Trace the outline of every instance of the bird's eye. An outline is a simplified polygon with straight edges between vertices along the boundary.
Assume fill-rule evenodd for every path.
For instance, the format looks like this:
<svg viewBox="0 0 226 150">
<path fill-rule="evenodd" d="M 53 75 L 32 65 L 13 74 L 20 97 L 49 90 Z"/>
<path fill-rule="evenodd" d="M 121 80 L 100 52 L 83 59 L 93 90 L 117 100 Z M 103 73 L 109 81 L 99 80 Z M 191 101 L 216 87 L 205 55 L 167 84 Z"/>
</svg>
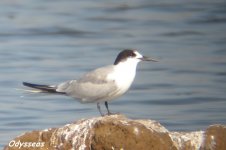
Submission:
<svg viewBox="0 0 226 150">
<path fill-rule="evenodd" d="M 137 55 L 134 53 L 129 53 L 129 57 L 135 57 Z"/>
</svg>

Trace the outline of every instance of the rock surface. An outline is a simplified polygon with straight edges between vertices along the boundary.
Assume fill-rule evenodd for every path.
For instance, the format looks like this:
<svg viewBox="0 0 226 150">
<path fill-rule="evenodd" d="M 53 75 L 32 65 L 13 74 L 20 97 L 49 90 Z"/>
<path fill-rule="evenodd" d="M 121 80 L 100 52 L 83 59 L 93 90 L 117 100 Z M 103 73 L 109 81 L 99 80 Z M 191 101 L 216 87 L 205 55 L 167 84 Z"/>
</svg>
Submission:
<svg viewBox="0 0 226 150">
<path fill-rule="evenodd" d="M 33 149 L 40 150 L 66 150 L 70 149 L 81 150 L 137 150 L 173 150 L 199 150 L 197 149 L 206 150 L 226 150 L 226 125 L 214 125 L 209 127 L 206 131 L 186 132 L 170 132 L 159 123 L 151 120 L 132 120 L 120 115 L 112 115 L 110 116 L 100 117 L 80 120 L 59 128 L 53 128 L 40 131 L 34 131 L 26 133 L 12 140 L 4 149 L 7 150 L 16 150 L 20 149 L 25 150 L 29 150 Z"/>
</svg>

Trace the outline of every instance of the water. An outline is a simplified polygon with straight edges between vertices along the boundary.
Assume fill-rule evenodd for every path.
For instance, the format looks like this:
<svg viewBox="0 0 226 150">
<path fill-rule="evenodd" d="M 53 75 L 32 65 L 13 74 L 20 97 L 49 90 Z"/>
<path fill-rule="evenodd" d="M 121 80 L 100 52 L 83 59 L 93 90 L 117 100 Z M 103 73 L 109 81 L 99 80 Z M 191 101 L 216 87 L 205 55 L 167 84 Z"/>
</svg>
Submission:
<svg viewBox="0 0 226 150">
<path fill-rule="evenodd" d="M 73 79 L 94 68 L 112 63 L 119 51 L 125 48 L 136 48 L 143 54 L 159 58 L 159 63 L 141 63 L 138 67 L 138 72 L 134 83 L 129 92 L 119 99 L 110 103 L 110 109 L 114 112 L 120 112 L 131 118 L 138 119 L 156 119 L 170 130 L 185 131 L 202 130 L 212 124 L 226 124 L 226 42 L 226 2 L 222 0 L 214 1 L 197 1 L 182 2 L 178 0 L 171 1 L 127 0 L 123 1 L 77 1 L 67 0 L 63 1 L 39 0 L 22 0 L 18 1 L 8 0 L 1 0 L 0 5 L 0 90 L 1 95 L 0 102 L 0 144 L 1 148 L 16 136 L 26 131 L 56 127 L 84 118 L 100 116 L 95 104 L 82 104 L 70 98 L 62 96 L 33 95 L 27 94 L 17 89 L 23 88 L 20 82 L 28 81 L 42 84 L 46 83 L 55 84 L 64 80 Z"/>
</svg>

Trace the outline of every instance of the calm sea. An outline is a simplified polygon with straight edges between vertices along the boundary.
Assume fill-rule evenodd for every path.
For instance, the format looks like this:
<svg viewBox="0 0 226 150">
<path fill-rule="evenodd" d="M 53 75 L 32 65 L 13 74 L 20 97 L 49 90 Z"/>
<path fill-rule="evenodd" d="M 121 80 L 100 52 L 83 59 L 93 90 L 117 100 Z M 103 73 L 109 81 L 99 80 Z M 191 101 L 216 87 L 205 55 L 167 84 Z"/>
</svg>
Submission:
<svg viewBox="0 0 226 150">
<path fill-rule="evenodd" d="M 28 131 L 61 126 L 79 119 L 100 116 L 95 104 L 81 104 L 74 99 L 62 96 L 29 94 L 21 91 L 23 81 L 45 84 L 56 84 L 65 80 L 75 79 L 84 73 L 97 67 L 113 63 L 116 56 L 122 49 L 129 48 L 137 49 L 143 54 L 160 59 L 157 63 L 145 62 L 139 64 L 136 78 L 129 92 L 125 95 L 109 104 L 111 111 L 123 113 L 130 118 L 139 119 L 153 119 L 158 121 L 170 130 L 183 131 L 203 130 L 211 124 L 226 124 L 226 2 L 222 0 L 215 1 L 209 0 L 195 0 L 187 1 L 173 0 L 169 1 L 163 0 L 156 1 L 152 0 L 112 0 L 108 1 L 58 0 L 1 0 L 0 5 L 0 149 L 16 136 Z"/>
</svg>

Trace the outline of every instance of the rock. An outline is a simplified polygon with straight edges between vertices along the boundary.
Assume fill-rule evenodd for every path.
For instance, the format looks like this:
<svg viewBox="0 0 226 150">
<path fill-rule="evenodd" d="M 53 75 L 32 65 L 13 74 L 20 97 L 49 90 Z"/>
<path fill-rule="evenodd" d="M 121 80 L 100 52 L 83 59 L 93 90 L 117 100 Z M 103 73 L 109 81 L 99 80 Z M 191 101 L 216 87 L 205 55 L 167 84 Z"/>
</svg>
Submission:
<svg viewBox="0 0 226 150">
<path fill-rule="evenodd" d="M 159 123 L 151 120 L 132 120 L 120 115 L 110 115 L 112 116 L 99 117 L 88 119 L 83 119 L 59 128 L 53 128 L 40 131 L 34 131 L 26 133 L 12 140 L 4 149 L 7 150 L 16 150 L 20 149 L 27 150 L 33 149 L 42 150 L 63 150 L 67 149 L 84 150 L 134 150 L 132 149 L 147 150 L 163 149 L 172 150 L 193 150 L 200 149 L 204 150 L 221 149 L 226 149 L 225 140 L 226 142 L 226 126 L 218 125 L 210 126 L 206 131 L 188 132 L 170 132 Z"/>
<path fill-rule="evenodd" d="M 204 133 L 203 131 L 198 131 L 194 132 L 187 132 L 189 133 L 181 132 L 173 132 L 169 133 L 171 137 L 171 138 L 173 141 L 178 150 L 198 150 L 200 147 L 203 141 L 203 137 Z"/>
<path fill-rule="evenodd" d="M 214 150 L 212 149 L 221 150 L 226 150 L 226 126 L 220 125 L 213 125 L 208 128 L 207 129 L 205 135 L 205 139 L 201 148 L 201 150 Z"/>
</svg>

